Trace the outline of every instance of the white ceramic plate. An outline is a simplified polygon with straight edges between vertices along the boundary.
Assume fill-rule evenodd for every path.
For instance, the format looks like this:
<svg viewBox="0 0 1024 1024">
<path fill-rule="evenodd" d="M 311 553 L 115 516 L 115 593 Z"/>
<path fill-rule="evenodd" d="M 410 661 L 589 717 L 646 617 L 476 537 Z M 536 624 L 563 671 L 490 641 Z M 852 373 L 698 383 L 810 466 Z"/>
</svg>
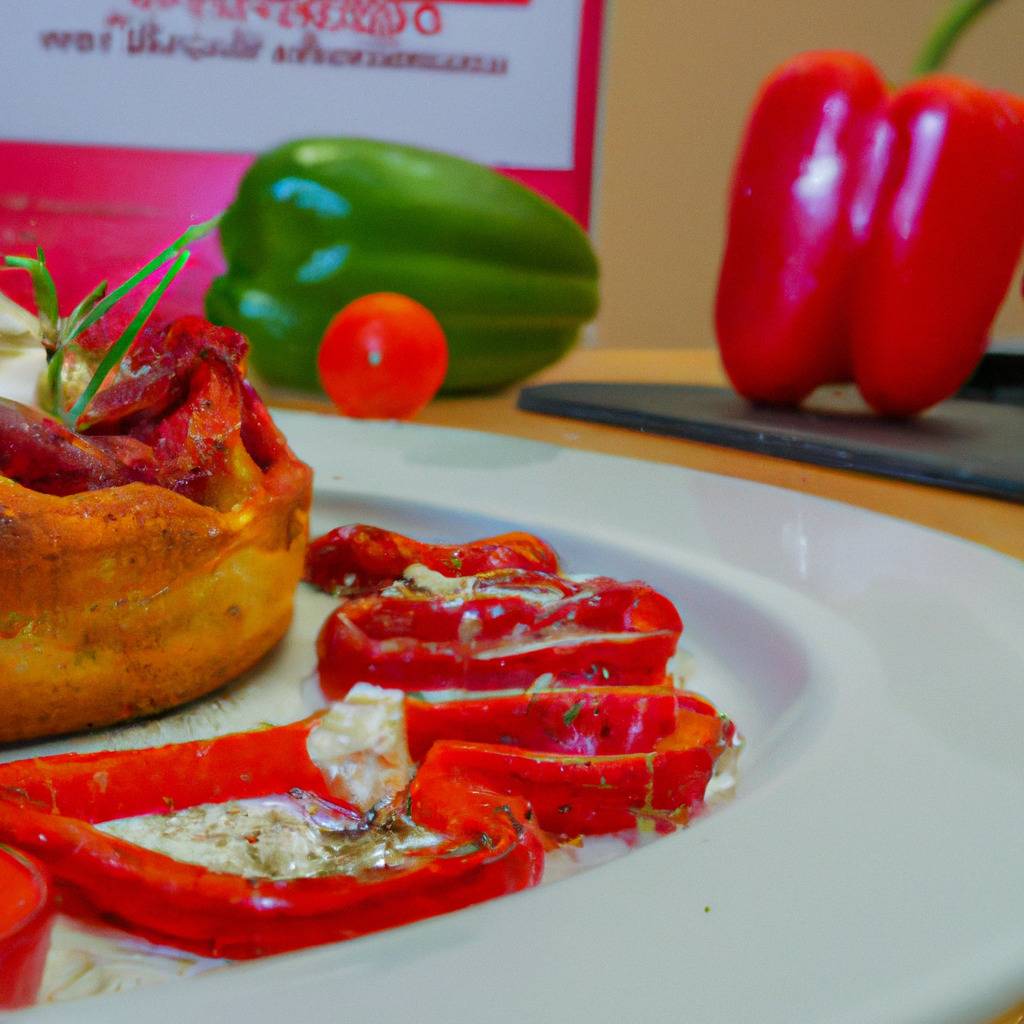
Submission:
<svg viewBox="0 0 1024 1024">
<path fill-rule="evenodd" d="M 678 601 L 697 668 L 690 681 L 736 718 L 747 738 L 738 799 L 684 831 L 587 873 L 465 911 L 356 941 L 247 964 L 153 989 L 26 1011 L 23 1019 L 86 1022 L 225 1021 L 255 1024 L 321 1020 L 430 1022 L 643 1021 L 977 1024 L 1024 997 L 1024 572 L 1018 563 L 962 541 L 843 505 L 747 482 L 488 435 L 391 424 L 362 424 L 291 414 L 278 417 L 296 449 L 317 471 L 314 533 L 342 522 L 368 521 L 439 539 L 462 539 L 513 527 L 533 530 L 557 546 L 569 569 L 644 578 Z M 300 715 L 305 699 L 295 682 L 312 667 L 311 636 L 321 609 L 304 606 L 293 643 L 254 680 L 281 695 L 280 715 Z M 244 690 L 253 680 L 209 711 L 218 728 L 246 725 Z"/>
</svg>

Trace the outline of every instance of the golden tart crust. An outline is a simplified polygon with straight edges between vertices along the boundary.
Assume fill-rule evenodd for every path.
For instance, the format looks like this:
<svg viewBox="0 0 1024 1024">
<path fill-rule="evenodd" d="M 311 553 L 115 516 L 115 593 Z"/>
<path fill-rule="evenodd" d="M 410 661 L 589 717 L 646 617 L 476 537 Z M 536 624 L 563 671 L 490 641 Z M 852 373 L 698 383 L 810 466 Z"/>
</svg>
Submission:
<svg viewBox="0 0 1024 1024">
<path fill-rule="evenodd" d="M 103 726 L 161 711 L 207 694 L 252 666 L 282 638 L 290 623 L 295 589 L 302 575 L 311 497 L 311 470 L 288 454 L 270 465 L 250 499 L 228 511 L 216 511 L 156 485 L 136 484 L 58 497 L 30 490 L 0 476 L 0 742 L 12 742 Z"/>
</svg>

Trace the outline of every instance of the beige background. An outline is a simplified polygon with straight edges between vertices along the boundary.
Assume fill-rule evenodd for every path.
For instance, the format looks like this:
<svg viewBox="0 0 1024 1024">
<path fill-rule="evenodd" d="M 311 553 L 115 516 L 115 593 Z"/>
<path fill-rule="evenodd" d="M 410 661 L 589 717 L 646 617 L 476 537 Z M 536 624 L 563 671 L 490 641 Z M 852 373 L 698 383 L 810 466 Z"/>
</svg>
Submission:
<svg viewBox="0 0 1024 1024">
<path fill-rule="evenodd" d="M 595 228 L 603 266 L 603 306 L 597 325 L 598 344 L 629 347 L 670 346 L 701 347 L 713 344 L 711 313 L 725 220 L 725 196 L 733 158 L 747 113 L 761 79 L 778 63 L 803 49 L 848 48 L 870 55 L 894 82 L 905 78 L 923 39 L 950 0 L 613 0 L 606 41 L 606 75 Z M 1024 0 L 1003 0 L 974 25 L 957 50 L 948 70 L 1024 94 Z M 1020 274 L 996 324 L 995 335 L 1024 335 L 1024 304 L 1019 295 Z"/>
</svg>

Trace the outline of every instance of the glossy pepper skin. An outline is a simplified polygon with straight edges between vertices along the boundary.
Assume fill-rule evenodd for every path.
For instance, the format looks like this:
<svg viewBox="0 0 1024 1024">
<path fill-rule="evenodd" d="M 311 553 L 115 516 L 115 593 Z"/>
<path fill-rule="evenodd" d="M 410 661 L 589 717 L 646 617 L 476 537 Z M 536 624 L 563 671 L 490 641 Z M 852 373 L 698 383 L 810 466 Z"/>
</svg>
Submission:
<svg viewBox="0 0 1024 1024">
<path fill-rule="evenodd" d="M 651 750 L 677 727 L 677 696 L 670 685 L 658 687 L 599 687 L 492 695 L 474 695 L 455 700 L 431 701 L 418 694 L 407 694 L 404 704 L 409 752 L 415 761 L 422 760 L 435 742 L 442 739 L 513 746 L 543 752 L 589 755 L 624 754 Z M 709 720 L 717 724 L 713 709 Z"/>
<path fill-rule="evenodd" d="M 525 798 L 539 827 L 556 835 L 600 834 L 635 828 L 641 820 L 661 824 L 666 832 L 685 822 L 700 807 L 715 764 L 712 753 L 700 747 L 611 756 L 575 756 L 537 752 L 512 747 L 444 740 L 433 744 L 420 770 L 456 779 L 470 776 L 491 790 Z"/>
<path fill-rule="evenodd" d="M 333 802 L 323 775 L 307 754 L 306 739 L 318 720 L 314 717 L 291 725 L 158 748 L 36 759 L 0 765 L 0 838 L 36 855 L 72 898 L 76 912 L 101 914 L 154 941 L 214 956 L 245 958 L 349 938 L 431 916 L 536 884 L 543 866 L 543 849 L 529 810 L 521 798 L 488 787 L 480 777 L 462 773 L 458 783 L 436 773 L 420 773 L 406 795 L 409 815 L 419 824 L 445 835 L 447 841 L 401 868 L 370 871 L 354 877 L 340 875 L 275 881 L 218 873 L 150 851 L 95 829 L 93 823 L 129 815 L 164 812 L 203 803 L 290 792 L 295 786 Z M 347 806 L 334 801 L 343 815 Z"/>
<path fill-rule="evenodd" d="M 674 652 L 683 627 L 677 611 L 669 600 L 641 582 L 624 583 L 600 576 L 580 583 L 556 575 L 534 571 L 503 570 L 475 578 L 485 588 L 461 598 L 416 593 L 376 594 L 345 600 L 325 622 L 318 639 L 318 665 L 321 687 L 330 699 L 340 699 L 360 680 L 409 691 L 448 689 L 487 690 L 531 687 L 539 677 L 550 675 L 554 684 L 565 686 L 607 685 L 650 686 L 665 682 L 666 664 Z M 543 603 L 524 595 L 530 593 L 548 597 Z"/>
<path fill-rule="evenodd" d="M 317 391 L 316 352 L 329 319 L 352 300 L 375 291 L 399 292 L 425 305 L 440 321 L 448 341 L 450 361 L 443 391 L 454 392 L 498 388 L 554 361 L 567 351 L 598 307 L 597 262 L 588 238 L 575 221 L 533 191 L 482 166 L 447 155 L 365 139 L 323 138 L 294 141 L 259 157 L 248 170 L 219 228 L 228 271 L 214 281 L 206 299 L 209 318 L 238 328 L 251 340 L 253 366 L 270 384 Z"/>
<path fill-rule="evenodd" d="M 553 573 L 558 571 L 558 556 L 543 540 L 525 532 L 514 532 L 454 545 L 429 544 L 372 525 L 352 524 L 336 528 L 312 542 L 307 550 L 305 580 L 327 592 L 338 591 L 354 593 L 371 589 L 379 584 L 394 582 L 411 564 L 419 564 L 448 577 L 464 576 L 503 569 L 535 569 Z"/>
<path fill-rule="evenodd" d="M 1024 108 L 1018 100 L 951 77 L 934 75 L 890 94 L 874 65 L 854 53 L 814 52 L 789 60 L 766 81 L 754 106 L 734 174 L 728 232 L 716 303 L 716 330 L 725 370 L 737 391 L 752 401 L 796 405 L 819 385 L 853 380 L 876 412 L 897 416 L 913 415 L 956 393 L 983 354 L 991 324 L 1008 287 L 1024 240 Z"/>
<path fill-rule="evenodd" d="M 703 748 L 716 753 L 733 740 L 736 728 L 702 697 L 666 685 L 658 687 L 589 687 L 582 689 L 471 696 L 432 702 L 417 694 L 408 694 L 404 702 L 409 750 L 414 760 L 422 760 L 437 741 L 447 740 L 524 748 L 535 752 L 595 756 L 619 755 L 652 752 L 667 746 L 676 749 Z"/>
</svg>

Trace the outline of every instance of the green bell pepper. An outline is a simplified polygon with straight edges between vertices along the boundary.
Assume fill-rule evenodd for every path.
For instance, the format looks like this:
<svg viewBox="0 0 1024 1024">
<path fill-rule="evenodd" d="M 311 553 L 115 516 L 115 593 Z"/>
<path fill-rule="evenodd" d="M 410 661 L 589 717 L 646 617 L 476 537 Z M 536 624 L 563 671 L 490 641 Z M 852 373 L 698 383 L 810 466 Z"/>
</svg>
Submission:
<svg viewBox="0 0 1024 1024">
<path fill-rule="evenodd" d="M 358 296 L 381 291 L 401 292 L 428 307 L 440 321 L 448 339 L 450 360 L 443 390 L 450 393 L 495 388 L 523 377 L 558 359 L 571 347 L 598 307 L 597 260 L 586 234 L 573 219 L 533 191 L 485 167 L 448 155 L 365 139 L 327 138 L 294 141 L 259 157 L 245 174 L 236 199 L 225 213 L 219 230 L 228 270 L 213 281 L 207 297 L 207 313 L 212 321 L 233 326 L 250 337 L 253 367 L 273 386 L 317 390 L 316 351 L 331 316 Z"/>
</svg>

